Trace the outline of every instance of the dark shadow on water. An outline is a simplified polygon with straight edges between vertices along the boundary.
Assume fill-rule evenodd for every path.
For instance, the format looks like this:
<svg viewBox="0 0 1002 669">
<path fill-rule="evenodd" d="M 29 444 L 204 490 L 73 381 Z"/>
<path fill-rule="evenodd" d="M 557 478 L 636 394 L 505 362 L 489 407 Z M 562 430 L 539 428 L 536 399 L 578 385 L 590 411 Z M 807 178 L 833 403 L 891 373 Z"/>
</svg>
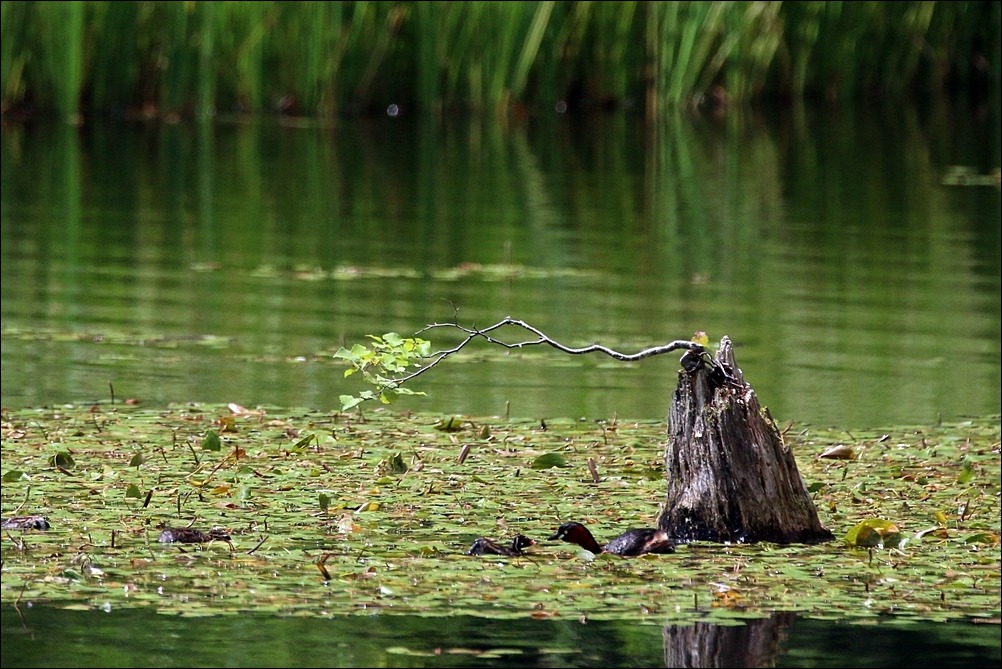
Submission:
<svg viewBox="0 0 1002 669">
<path fill-rule="evenodd" d="M 202 617 L 165 616 L 146 609 L 110 611 L 71 611 L 38 604 L 18 611 L 10 606 L 3 606 L 0 663 L 4 667 L 242 667 L 461 667 L 753 667 L 999 667 L 1000 639 L 998 624 L 901 622 L 881 619 L 879 624 L 854 624 L 798 618 L 793 614 L 778 614 L 766 619 L 739 621 L 727 626 L 704 624 L 664 627 L 618 621 L 499 619 L 467 616 L 437 617 L 382 615 L 367 616 L 297 617 L 253 613 Z"/>
</svg>

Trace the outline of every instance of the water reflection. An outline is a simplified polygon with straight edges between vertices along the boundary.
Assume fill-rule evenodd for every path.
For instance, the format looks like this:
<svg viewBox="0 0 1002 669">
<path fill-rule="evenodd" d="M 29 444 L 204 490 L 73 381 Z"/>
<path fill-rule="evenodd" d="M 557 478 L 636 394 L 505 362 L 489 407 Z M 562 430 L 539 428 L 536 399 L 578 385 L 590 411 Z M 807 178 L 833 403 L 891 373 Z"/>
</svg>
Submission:
<svg viewBox="0 0 1002 669">
<path fill-rule="evenodd" d="M 598 342 L 628 352 L 702 330 L 731 337 L 746 376 L 777 419 L 861 427 L 948 420 L 1000 412 L 1000 209 L 998 189 L 945 187 L 939 181 L 948 164 L 967 163 L 984 173 L 999 161 L 998 124 L 950 108 L 928 114 L 896 108 L 892 117 L 869 111 L 731 116 L 722 122 L 673 117 L 651 127 L 626 116 L 546 119 L 511 128 L 480 121 L 422 124 L 401 119 L 345 122 L 333 127 L 288 127 L 269 122 L 166 126 L 9 127 L 3 128 L 2 221 L 3 406 L 18 406 L 135 397 L 148 404 L 191 401 L 336 408 L 338 394 L 351 391 L 329 355 L 340 346 L 385 331 L 413 332 L 428 322 L 459 318 L 466 324 L 489 324 L 509 314 L 528 321 L 569 346 Z M 482 415 L 664 418 L 677 361 L 659 359 L 631 365 L 537 352 L 506 356 L 481 348 L 421 379 L 430 396 L 399 407 Z"/>
<path fill-rule="evenodd" d="M 42 604 L 22 606 L 20 613 L 7 606 L 3 608 L 0 662 L 4 667 L 101 666 L 156 667 L 168 666 L 431 667 L 711 667 L 997 667 L 1001 656 L 996 625 L 924 623 L 896 624 L 893 620 L 857 625 L 798 618 L 785 612 L 761 619 L 736 620 L 730 626 L 705 623 L 660 626 L 623 621 L 608 621 L 454 616 L 449 618 L 387 615 L 361 616 L 286 617 L 254 612 L 214 617 L 167 617 L 147 609 L 112 611 L 69 611 Z"/>
<path fill-rule="evenodd" d="M 741 625 L 726 626 L 704 623 L 683 626 L 675 625 L 664 628 L 665 667 L 768 667 L 775 666 L 790 627 L 797 617 L 790 613 L 777 613 L 765 618 L 747 621 Z"/>
</svg>

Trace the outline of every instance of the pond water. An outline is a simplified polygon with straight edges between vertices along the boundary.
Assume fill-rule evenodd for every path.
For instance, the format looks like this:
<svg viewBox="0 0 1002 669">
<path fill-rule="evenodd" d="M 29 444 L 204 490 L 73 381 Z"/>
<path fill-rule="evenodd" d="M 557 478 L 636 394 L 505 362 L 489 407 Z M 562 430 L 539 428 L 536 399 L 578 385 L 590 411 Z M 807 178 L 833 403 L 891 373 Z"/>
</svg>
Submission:
<svg viewBox="0 0 1002 669">
<path fill-rule="evenodd" d="M 1000 412 L 1000 197 L 998 187 L 943 184 L 955 164 L 985 175 L 999 165 L 998 117 L 954 107 L 919 110 L 898 108 L 833 111 L 787 110 L 715 120 L 679 116 L 650 126 L 628 116 L 554 117 L 512 126 L 459 120 L 430 125 L 399 118 L 343 122 L 331 127 L 219 119 L 213 126 L 7 126 L 2 133 L 2 405 L 25 406 L 131 398 L 148 405 L 193 401 L 338 409 L 338 395 L 358 391 L 331 355 L 339 348 L 391 330 L 410 336 L 429 322 L 484 326 L 513 315 L 570 347 L 598 342 L 627 354 L 704 329 L 715 343 L 725 334 L 735 342 L 738 364 L 777 420 L 854 427 L 931 423 Z M 677 354 L 626 364 L 598 354 L 571 356 L 540 347 L 509 354 L 481 342 L 413 383 L 429 394 L 399 407 L 472 415 L 663 419 L 678 367 Z M 459 340 L 446 330 L 425 335 L 442 348 Z"/>
<path fill-rule="evenodd" d="M 733 633 L 714 655 L 699 655 L 710 646 L 692 643 L 686 628 L 614 621 L 500 619 L 459 616 L 443 618 L 414 616 L 280 617 L 255 614 L 201 618 L 166 616 L 145 610 L 96 612 L 63 610 L 42 606 L 16 612 L 5 605 L 2 618 L 3 644 L 0 651 L 3 667 L 239 667 L 741 667 L 892 667 L 913 668 L 997 667 L 1001 658 L 997 625 L 974 625 L 962 623 L 844 624 L 780 614 L 764 622 L 775 626 L 766 648 L 758 647 L 741 634 L 746 628 L 737 624 L 725 630 Z"/>
<path fill-rule="evenodd" d="M 710 118 L 676 117 L 650 126 L 625 115 L 539 118 L 516 124 L 459 120 L 429 124 L 401 117 L 337 122 L 219 119 L 212 125 L 4 125 L 0 142 L 0 256 L 2 260 L 2 407 L 131 400 L 150 407 L 188 401 L 338 410 L 340 394 L 360 390 L 333 355 L 337 349 L 392 330 L 408 336 L 432 321 L 484 327 L 507 316 L 523 319 L 569 347 L 597 343 L 628 353 L 705 330 L 713 341 L 729 335 L 746 378 L 778 421 L 860 428 L 939 422 L 1000 413 L 1001 193 L 991 182 L 952 178 L 958 165 L 984 176 L 1000 163 L 999 113 L 958 106 L 798 110 Z M 14 612 L 4 593 L 2 666 L 461 666 L 665 666 L 668 633 L 660 627 L 619 621 L 597 622 L 400 617 L 297 619 L 252 615 L 190 620 L 132 612 L 69 611 L 40 604 Z M 429 395 L 400 401 L 396 408 L 480 416 L 664 419 L 679 363 L 675 354 L 626 364 L 599 355 L 570 356 L 542 347 L 509 352 L 480 342 L 413 383 Z M 999 666 L 998 624 L 841 625 L 834 621 L 791 620 L 775 666 Z M 439 329 L 424 335 L 443 348 L 457 343 L 456 334 Z M 4 495 L 4 513 L 19 502 Z"/>
</svg>

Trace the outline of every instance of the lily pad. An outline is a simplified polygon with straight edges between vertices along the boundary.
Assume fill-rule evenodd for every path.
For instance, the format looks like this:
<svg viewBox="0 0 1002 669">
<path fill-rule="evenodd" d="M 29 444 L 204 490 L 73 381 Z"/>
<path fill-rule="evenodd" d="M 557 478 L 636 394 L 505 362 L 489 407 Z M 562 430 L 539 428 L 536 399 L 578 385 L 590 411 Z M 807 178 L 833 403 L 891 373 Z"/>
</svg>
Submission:
<svg viewBox="0 0 1002 669">
<path fill-rule="evenodd" d="M 845 540 L 849 546 L 863 548 L 873 547 L 880 548 L 891 548 L 896 547 L 902 542 L 902 536 L 899 527 L 891 522 L 883 519 L 871 518 L 859 523 L 847 532 Z"/>
<path fill-rule="evenodd" d="M 567 460 L 560 454 L 551 452 L 539 456 L 534 459 L 530 468 L 538 470 L 556 467 L 569 467 Z"/>
</svg>

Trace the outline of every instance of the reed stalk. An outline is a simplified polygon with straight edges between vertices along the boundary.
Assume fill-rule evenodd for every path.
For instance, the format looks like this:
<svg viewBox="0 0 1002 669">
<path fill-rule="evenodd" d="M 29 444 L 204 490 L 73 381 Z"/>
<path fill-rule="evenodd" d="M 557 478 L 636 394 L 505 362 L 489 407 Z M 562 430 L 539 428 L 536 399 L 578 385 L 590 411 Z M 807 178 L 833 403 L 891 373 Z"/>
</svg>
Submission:
<svg viewBox="0 0 1002 669">
<path fill-rule="evenodd" d="M 705 101 L 712 90 L 738 105 L 769 97 L 846 99 L 875 94 L 935 94 L 967 85 L 998 96 L 1002 55 L 999 2 L 692 2 L 555 2 L 551 0 L 496 2 L 197 2 L 80 0 L 52 3 L 5 0 L 0 9 L 0 91 L 4 111 L 26 105 L 70 118 L 82 110 L 121 113 L 149 107 L 164 115 L 208 114 L 211 109 L 325 115 L 383 112 L 391 102 L 435 116 L 456 108 L 489 114 L 544 113 L 561 100 L 571 109 L 630 105 L 642 99 L 649 115 Z"/>
<path fill-rule="evenodd" d="M 0 91 L 6 109 L 8 100 L 20 100 L 26 97 L 30 85 L 26 78 L 26 66 L 30 59 L 30 49 L 24 47 L 32 42 L 27 37 L 27 32 L 31 10 L 27 3 L 19 2 L 2 2 L 0 6 L 0 62 Z"/>
<path fill-rule="evenodd" d="M 93 31 L 106 38 L 93 42 L 88 68 L 90 79 L 90 96 L 92 105 L 114 114 L 122 114 L 135 99 L 140 79 L 138 64 L 139 27 L 141 20 L 139 3 L 106 1 L 90 3 L 89 22 Z"/>
<path fill-rule="evenodd" d="M 40 18 L 34 25 L 41 33 L 38 55 L 39 62 L 39 93 L 43 100 L 47 101 L 59 116 L 71 123 L 79 123 L 79 113 L 84 74 L 84 21 L 85 3 L 79 0 L 67 2 L 38 3 L 34 7 Z"/>
</svg>

